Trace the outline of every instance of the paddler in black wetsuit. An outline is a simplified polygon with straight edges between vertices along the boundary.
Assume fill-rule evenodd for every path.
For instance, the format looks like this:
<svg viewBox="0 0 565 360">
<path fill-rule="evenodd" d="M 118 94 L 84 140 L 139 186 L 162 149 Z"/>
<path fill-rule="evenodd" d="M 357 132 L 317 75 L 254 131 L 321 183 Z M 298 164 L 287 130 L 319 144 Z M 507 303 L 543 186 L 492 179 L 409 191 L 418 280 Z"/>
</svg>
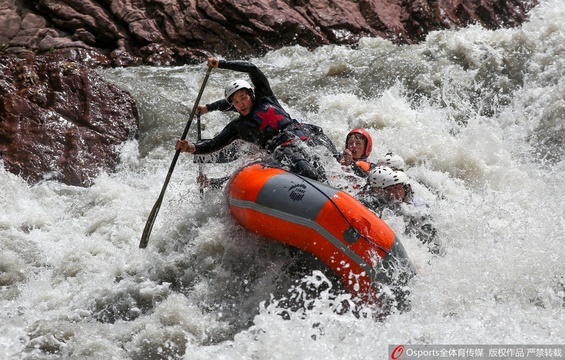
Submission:
<svg viewBox="0 0 565 360">
<path fill-rule="evenodd" d="M 199 106 L 198 111 L 202 114 L 212 111 L 235 111 L 239 112 L 239 117 L 231 122 L 214 138 L 196 143 L 190 143 L 185 140 L 178 140 L 175 149 L 196 154 L 208 154 L 219 150 L 236 140 L 241 139 L 257 145 L 268 152 L 280 165 L 288 167 L 291 172 L 316 180 L 322 181 L 326 180 L 324 169 L 317 163 L 315 155 L 310 152 L 304 144 L 309 146 L 324 145 L 331 151 L 333 156 L 337 156 L 337 150 L 331 141 L 318 126 L 300 123 L 287 113 L 276 98 L 265 75 L 253 63 L 245 62 L 220 60 L 212 56 L 207 63 L 209 67 L 228 69 L 248 73 L 253 86 L 244 80 L 237 80 L 229 83 L 225 90 L 225 98 L 206 105 Z"/>
</svg>

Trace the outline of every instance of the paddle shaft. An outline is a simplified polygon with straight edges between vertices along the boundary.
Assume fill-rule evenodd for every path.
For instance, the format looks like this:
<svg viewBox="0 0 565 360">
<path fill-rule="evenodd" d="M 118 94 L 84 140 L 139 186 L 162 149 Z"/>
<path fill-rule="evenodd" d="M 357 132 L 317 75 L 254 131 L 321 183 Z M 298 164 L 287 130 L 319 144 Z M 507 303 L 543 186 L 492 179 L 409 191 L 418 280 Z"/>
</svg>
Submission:
<svg viewBox="0 0 565 360">
<path fill-rule="evenodd" d="M 201 114 L 199 111 L 196 116 L 197 116 L 197 141 L 201 141 Z M 200 179 L 203 175 L 203 165 L 202 161 L 198 161 L 198 169 L 199 173 L 198 175 Z M 200 183 L 199 188 L 199 190 L 201 199 L 203 198 L 204 194 L 204 190 L 202 185 Z"/>
<path fill-rule="evenodd" d="M 141 248 L 146 248 L 148 243 L 150 234 L 164 197 L 165 192 L 175 167 L 180 154 L 180 150 L 176 150 L 174 157 L 168 171 L 166 178 L 159 196 L 151 211 L 146 223 L 139 246 Z M 185 139 L 187 135 L 198 107 L 198 105 L 212 69 L 213 68 L 209 67 L 206 74 L 191 113 L 181 137 L 181 141 Z"/>
</svg>

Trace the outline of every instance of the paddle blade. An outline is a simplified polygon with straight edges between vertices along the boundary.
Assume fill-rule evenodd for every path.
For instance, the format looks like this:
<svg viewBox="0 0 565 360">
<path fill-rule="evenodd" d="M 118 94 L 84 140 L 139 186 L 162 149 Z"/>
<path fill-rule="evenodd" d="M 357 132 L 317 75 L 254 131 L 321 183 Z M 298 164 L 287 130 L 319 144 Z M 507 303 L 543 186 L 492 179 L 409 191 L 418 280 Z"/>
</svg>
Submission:
<svg viewBox="0 0 565 360">
<path fill-rule="evenodd" d="M 141 239 L 139 246 L 139 248 L 146 248 L 148 244 L 149 239 L 152 229 L 153 226 L 161 205 L 162 201 L 162 197 L 161 195 L 155 204 L 147 220 Z"/>
</svg>

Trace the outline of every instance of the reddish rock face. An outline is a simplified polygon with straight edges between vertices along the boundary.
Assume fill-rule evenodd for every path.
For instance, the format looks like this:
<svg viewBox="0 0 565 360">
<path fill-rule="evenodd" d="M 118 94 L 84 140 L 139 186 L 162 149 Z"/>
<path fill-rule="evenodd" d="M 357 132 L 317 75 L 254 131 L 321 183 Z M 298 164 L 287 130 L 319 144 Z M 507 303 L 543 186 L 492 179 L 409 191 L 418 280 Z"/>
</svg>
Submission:
<svg viewBox="0 0 565 360">
<path fill-rule="evenodd" d="M 155 65 L 175 65 L 201 61 L 210 53 L 219 54 L 225 57 L 242 57 L 259 54 L 286 45 L 300 45 L 311 48 L 326 44 L 354 44 L 362 37 L 368 36 L 388 38 L 397 43 L 415 43 L 423 40 L 430 31 L 448 28 L 454 28 L 476 23 L 490 29 L 517 26 L 526 20 L 527 11 L 536 4 L 538 0 L 385 0 L 272 0 L 197 0 L 140 0 L 134 1 L 112 0 L 67 0 L 63 1 L 43 0 L 28 2 L 4 0 L 5 5 L 0 5 L 0 22 L 3 27 L 0 37 L 0 46 L 10 53 L 20 47 L 40 51 L 72 47 L 95 48 L 109 55 L 114 65 L 121 66 L 144 64 Z"/>
<path fill-rule="evenodd" d="M 32 183 L 45 179 L 56 179 L 71 185 L 88 186 L 101 169 L 111 171 L 118 160 L 115 146 L 137 136 L 137 110 L 134 102 L 128 94 L 103 80 L 83 62 L 72 61 L 73 54 L 60 52 L 41 56 L 16 57 L 12 56 L 0 57 L 0 71 L 2 75 L 0 82 L 0 151 L 6 169 L 25 178 Z"/>
</svg>

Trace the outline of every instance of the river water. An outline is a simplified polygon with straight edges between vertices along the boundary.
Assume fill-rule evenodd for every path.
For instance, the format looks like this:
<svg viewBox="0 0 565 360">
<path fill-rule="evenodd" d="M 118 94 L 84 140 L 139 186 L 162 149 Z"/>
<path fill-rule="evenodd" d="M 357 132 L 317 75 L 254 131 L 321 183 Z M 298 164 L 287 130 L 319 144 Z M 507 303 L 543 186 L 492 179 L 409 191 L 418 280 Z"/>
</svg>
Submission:
<svg viewBox="0 0 565 360">
<path fill-rule="evenodd" d="M 440 255 L 433 254 L 413 236 L 403 234 L 403 222 L 391 215 L 387 220 L 402 242 L 419 273 L 411 282 L 411 310 L 376 320 L 370 305 L 354 311 L 338 311 L 335 300 L 325 292 L 308 303 L 308 310 L 287 311 L 283 317 L 276 301 L 291 285 L 287 269 L 295 254 L 284 246 L 249 234 L 231 219 L 222 190 L 208 190 L 201 198 L 195 180 L 198 170 L 190 155 L 180 154 L 146 250 L 137 248 L 144 224 L 160 192 L 173 157 L 175 140 L 181 135 L 207 70 L 205 64 L 170 68 L 111 69 L 100 75 L 132 93 L 140 110 L 140 139 L 121 146 L 121 163 L 116 172 L 101 174 L 90 188 L 70 187 L 49 180 L 30 187 L 20 178 L 1 169 L 0 205 L 0 359 L 386 359 L 390 344 L 565 344 L 565 217 L 565 139 L 565 4 L 560 0 L 546 0 L 531 12 L 531 19 L 520 28 L 489 31 L 475 25 L 461 30 L 432 32 L 423 44 L 399 47 L 381 39 L 363 39 L 358 47 L 325 46 L 312 51 L 299 47 L 288 47 L 252 59 L 267 75 L 276 94 L 295 118 L 321 126 L 341 150 L 349 128 L 365 127 L 374 139 L 373 161 L 390 150 L 404 157 L 408 174 L 424 192 L 443 249 Z M 205 103 L 221 98 L 224 84 L 239 75 L 227 70 L 213 70 L 201 99 Z M 203 138 L 215 135 L 234 116 L 219 112 L 202 115 Z M 211 177 L 230 175 L 244 160 L 229 164 L 205 164 L 202 171 Z M 194 123 L 187 138 L 196 138 Z M 312 274 L 313 283 L 321 278 Z"/>
</svg>

